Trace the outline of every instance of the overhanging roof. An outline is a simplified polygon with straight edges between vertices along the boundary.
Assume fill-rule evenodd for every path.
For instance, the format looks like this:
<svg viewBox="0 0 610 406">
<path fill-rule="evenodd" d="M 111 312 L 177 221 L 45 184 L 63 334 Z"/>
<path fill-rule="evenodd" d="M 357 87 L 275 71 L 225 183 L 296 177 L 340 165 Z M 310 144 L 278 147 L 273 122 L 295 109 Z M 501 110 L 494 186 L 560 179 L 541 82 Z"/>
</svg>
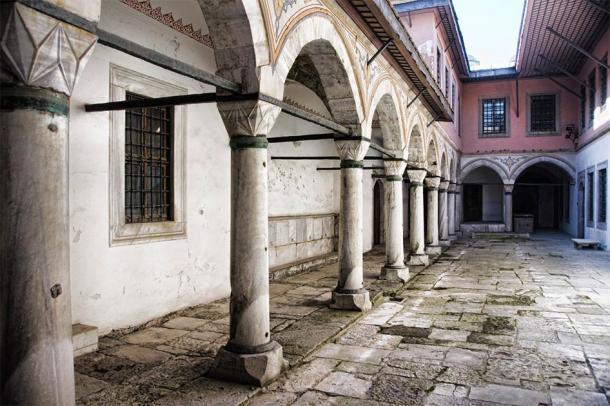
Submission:
<svg viewBox="0 0 610 406">
<path fill-rule="evenodd" d="M 462 77 L 466 77 L 470 74 L 470 69 L 462 35 L 459 26 L 457 16 L 453 7 L 452 0 L 414 0 L 406 2 L 394 4 L 394 8 L 400 15 L 419 10 L 435 8 L 438 13 L 449 43 L 449 47 L 453 57 L 457 64 L 459 72 Z"/>
<path fill-rule="evenodd" d="M 517 68 L 520 77 L 539 76 L 541 71 L 551 74 L 562 74 L 558 66 L 575 75 L 582 69 L 587 57 L 547 29 L 548 26 L 579 46 L 590 52 L 608 28 L 610 15 L 603 11 L 600 7 L 610 10 L 610 0 L 527 0 L 524 18 L 521 28 L 517 56 Z M 538 56 L 543 55 L 548 61 Z M 596 57 L 601 58 L 601 54 Z"/>
<path fill-rule="evenodd" d="M 345 11 L 353 17 L 355 21 L 372 42 L 382 47 L 389 39 L 393 39 L 385 51 L 389 62 L 396 68 L 398 72 L 412 84 L 416 93 L 421 92 L 420 100 L 422 100 L 433 116 L 439 121 L 453 121 L 453 110 L 425 64 L 409 35 L 387 0 L 338 0 L 338 2 Z"/>
</svg>

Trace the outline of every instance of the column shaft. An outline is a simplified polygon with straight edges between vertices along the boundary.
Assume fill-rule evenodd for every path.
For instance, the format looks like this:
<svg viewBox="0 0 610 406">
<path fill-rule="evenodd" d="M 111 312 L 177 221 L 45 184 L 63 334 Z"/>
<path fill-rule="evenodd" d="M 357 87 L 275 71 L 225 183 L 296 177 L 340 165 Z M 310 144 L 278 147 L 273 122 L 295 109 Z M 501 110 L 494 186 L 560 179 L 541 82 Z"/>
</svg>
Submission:
<svg viewBox="0 0 610 406">
<path fill-rule="evenodd" d="M 449 239 L 453 241 L 456 237 L 455 232 L 455 184 L 450 184 L 449 187 L 447 199 L 448 200 L 447 204 L 448 208 L 447 212 L 448 214 L 448 229 Z"/>
<path fill-rule="evenodd" d="M 425 253 L 424 216 L 423 180 L 426 174 L 426 170 L 407 170 L 411 182 L 410 197 L 410 252 L 409 265 L 428 265 L 428 257 Z"/>
<path fill-rule="evenodd" d="M 509 185 L 504 185 L 504 212 L 505 232 L 513 232 L 513 203 L 512 192 L 514 187 L 513 183 Z"/>
<path fill-rule="evenodd" d="M 438 204 L 438 186 L 440 182 L 440 178 L 436 177 L 431 178 L 426 178 L 425 181 L 427 192 L 427 209 L 426 246 L 426 252 L 432 255 L 436 255 L 440 254 L 441 250 L 439 243 L 439 228 L 438 217 L 439 213 Z"/>
<path fill-rule="evenodd" d="M 387 175 L 385 185 L 385 196 L 386 248 L 386 260 L 380 276 L 382 279 L 393 280 L 402 280 L 406 281 L 408 278 L 408 270 L 405 265 L 404 261 L 403 230 L 403 215 L 402 176 L 398 175 Z"/>
<path fill-rule="evenodd" d="M 445 246 L 449 244 L 448 223 L 448 215 L 447 211 L 448 207 L 448 195 L 447 191 L 448 183 L 447 181 L 441 181 L 439 188 L 439 242 L 441 246 Z"/>
<path fill-rule="evenodd" d="M 68 405 L 75 403 L 70 292 L 68 182 L 68 97 L 50 90 L 22 88 L 3 88 L 0 116 L 0 209 L 2 214 L 0 232 L 0 404 L 27 404 Z"/>
<path fill-rule="evenodd" d="M 462 189 L 463 189 L 461 184 L 456 184 L 455 203 L 455 227 L 457 237 L 462 237 L 461 225 L 463 217 L 463 210 Z"/>
</svg>

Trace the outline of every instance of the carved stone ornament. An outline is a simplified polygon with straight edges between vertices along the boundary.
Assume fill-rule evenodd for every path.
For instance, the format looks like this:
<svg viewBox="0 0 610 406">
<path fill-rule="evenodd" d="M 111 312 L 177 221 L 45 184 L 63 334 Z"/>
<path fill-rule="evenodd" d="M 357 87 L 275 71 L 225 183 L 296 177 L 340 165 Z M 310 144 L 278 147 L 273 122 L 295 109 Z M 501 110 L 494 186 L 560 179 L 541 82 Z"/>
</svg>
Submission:
<svg viewBox="0 0 610 406">
<path fill-rule="evenodd" d="M 231 102 L 218 103 L 218 109 L 227 130 L 229 136 L 267 136 L 274 124 L 281 111 L 281 107 L 259 100 Z"/>
<path fill-rule="evenodd" d="M 418 169 L 408 169 L 407 172 L 408 177 L 411 183 L 422 184 L 427 174 L 428 173 L 424 170 Z"/>
<path fill-rule="evenodd" d="M 365 156 L 369 146 L 369 142 L 359 138 L 354 140 L 336 140 L 335 143 L 338 154 L 341 160 L 350 160 L 359 161 L 363 160 Z"/>
<path fill-rule="evenodd" d="M 386 176 L 402 176 L 406 167 L 406 163 L 401 160 L 384 160 L 383 162 Z"/>
<path fill-rule="evenodd" d="M 55 19 L 30 8 L 19 3 L 15 3 L 10 10 L 6 25 L 2 33 L 1 48 L 4 60 L 20 81 L 26 85 L 51 89 L 69 96 L 72 92 L 79 76 L 92 53 L 97 37 L 88 32 Z"/>
<path fill-rule="evenodd" d="M 449 181 L 440 181 L 439 184 L 438 189 L 439 187 L 439 191 L 444 192 L 448 191 Z"/>
<path fill-rule="evenodd" d="M 429 188 L 438 188 L 441 182 L 441 179 L 438 177 L 426 177 L 424 181 L 426 187 Z"/>
</svg>

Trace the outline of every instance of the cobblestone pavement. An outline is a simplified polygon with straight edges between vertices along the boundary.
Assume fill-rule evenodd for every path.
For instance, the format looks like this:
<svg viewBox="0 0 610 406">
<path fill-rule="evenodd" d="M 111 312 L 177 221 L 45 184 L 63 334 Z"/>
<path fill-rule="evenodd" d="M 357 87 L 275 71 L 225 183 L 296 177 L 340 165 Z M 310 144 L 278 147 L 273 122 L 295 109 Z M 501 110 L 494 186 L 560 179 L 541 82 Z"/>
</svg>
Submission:
<svg viewBox="0 0 610 406">
<path fill-rule="evenodd" d="M 458 241 L 431 266 L 413 271 L 414 276 L 404 287 L 374 282 L 384 258 L 379 250 L 365 256 L 367 282 L 373 291 L 385 290 L 386 298 L 377 293 L 378 305 L 366 315 L 329 310 L 326 306 L 336 279 L 336 264 L 271 284 L 273 337 L 281 343 L 292 368 L 264 390 L 205 378 L 216 351 L 227 340 L 228 304 L 226 300 L 190 309 L 143 329 L 100 338 L 100 351 L 76 358 L 77 394 L 79 404 L 132 404 L 287 405 L 374 405 L 378 404 L 433 405 L 606 405 L 610 390 L 610 252 L 574 250 L 568 238 L 559 234 L 548 234 L 529 240 L 490 238 Z"/>
</svg>

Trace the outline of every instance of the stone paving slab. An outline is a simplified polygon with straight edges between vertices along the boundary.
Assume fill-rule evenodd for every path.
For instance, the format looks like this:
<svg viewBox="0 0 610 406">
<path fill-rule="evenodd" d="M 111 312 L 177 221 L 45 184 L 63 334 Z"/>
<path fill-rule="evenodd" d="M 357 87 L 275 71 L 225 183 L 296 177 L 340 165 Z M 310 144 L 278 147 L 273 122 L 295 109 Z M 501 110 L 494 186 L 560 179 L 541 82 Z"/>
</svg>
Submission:
<svg viewBox="0 0 610 406">
<path fill-rule="evenodd" d="M 366 283 L 375 292 L 385 291 L 386 298 L 365 315 L 327 309 L 329 294 L 336 280 L 336 264 L 271 283 L 272 336 L 282 344 L 287 358 L 293 365 L 281 378 L 262 389 L 212 380 L 205 376 L 216 351 L 228 338 L 228 299 L 186 310 L 140 330 L 100 338 L 100 351 L 75 359 L 78 404 L 357 405 L 608 405 L 610 390 L 610 253 L 599 251 L 576 251 L 567 237 L 559 234 L 547 234 L 528 239 L 491 237 L 457 241 L 427 268 L 411 268 L 412 279 L 404 285 L 388 286 L 374 282 L 384 261 L 382 248 L 365 255 Z"/>
</svg>

